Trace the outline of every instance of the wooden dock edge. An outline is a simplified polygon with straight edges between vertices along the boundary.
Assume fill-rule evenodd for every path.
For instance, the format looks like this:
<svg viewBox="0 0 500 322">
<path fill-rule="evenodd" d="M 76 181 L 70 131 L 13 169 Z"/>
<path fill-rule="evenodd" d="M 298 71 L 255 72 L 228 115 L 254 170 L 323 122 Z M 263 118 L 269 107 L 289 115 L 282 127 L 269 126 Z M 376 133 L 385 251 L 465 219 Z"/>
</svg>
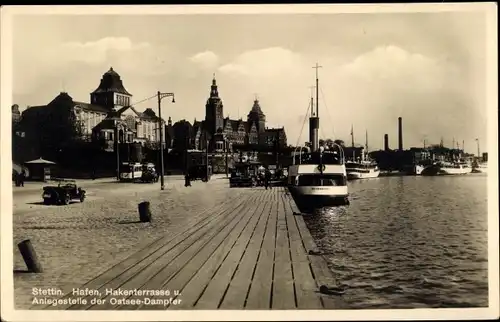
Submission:
<svg viewBox="0 0 500 322">
<path fill-rule="evenodd" d="M 285 187 L 284 192 L 285 196 L 292 210 L 292 213 L 287 215 L 293 216 L 295 220 L 300 233 L 305 251 L 310 264 L 310 268 L 317 285 L 319 294 L 321 286 L 334 287 L 339 285 L 333 273 L 329 267 L 326 259 L 321 255 L 309 255 L 310 250 L 315 253 L 320 252 L 308 228 L 302 215 L 295 215 L 301 213 L 287 187 Z M 344 299 L 342 295 L 338 295 L 320 294 L 325 309 L 347 309 L 348 307 L 346 300 Z"/>
</svg>

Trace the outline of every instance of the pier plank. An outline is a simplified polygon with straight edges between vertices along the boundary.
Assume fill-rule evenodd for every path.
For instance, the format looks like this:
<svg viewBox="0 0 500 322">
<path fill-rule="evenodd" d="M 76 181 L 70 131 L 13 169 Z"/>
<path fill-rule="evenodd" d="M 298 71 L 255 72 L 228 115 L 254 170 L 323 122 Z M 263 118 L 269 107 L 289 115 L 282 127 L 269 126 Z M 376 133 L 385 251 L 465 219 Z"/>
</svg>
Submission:
<svg viewBox="0 0 500 322">
<path fill-rule="evenodd" d="M 222 217 L 227 216 L 225 207 L 223 206 L 212 209 L 216 212 L 216 216 L 203 218 L 187 229 L 169 238 L 164 238 L 158 239 L 130 256 L 124 260 L 82 286 L 81 289 L 95 289 L 103 292 L 107 288 L 115 288 L 120 286 L 122 281 L 125 281 L 139 272 L 149 264 L 178 244 L 183 242 L 190 236 L 198 231 L 206 231 L 211 229 Z M 87 305 L 67 305 L 58 309 L 82 309 L 87 307 Z M 70 292 L 63 297 L 66 298 L 74 297 Z M 53 309 L 58 307 L 50 306 L 46 309 Z M 93 296 L 84 297 L 89 301 Z M 243 202 L 242 200 L 237 206 L 241 206 Z"/>
<path fill-rule="evenodd" d="M 311 267 L 315 276 L 316 282 L 318 286 L 318 292 L 321 285 L 331 286 L 338 286 L 335 278 L 334 277 L 333 273 L 329 268 L 325 259 L 321 256 L 309 256 L 311 263 Z M 329 309 L 341 309 L 347 307 L 346 304 L 341 295 L 337 295 L 321 294 L 321 298 L 323 303 L 324 308 Z"/>
<path fill-rule="evenodd" d="M 275 194 L 277 209 L 277 219 L 276 242 L 273 283 L 272 300 L 272 309 L 292 309 L 296 308 L 294 279 L 290 253 L 290 249 L 285 209 L 283 201 L 281 197 L 281 187 L 278 187 Z"/>
<path fill-rule="evenodd" d="M 324 307 L 318 294 L 318 287 L 311 270 L 310 263 L 305 251 L 295 220 L 290 202 L 294 202 L 285 193 L 282 197 L 284 202 L 288 231 L 289 235 L 290 249 L 294 278 L 297 306 L 299 309 L 320 309 Z"/>
<path fill-rule="evenodd" d="M 262 207 L 263 198 L 259 198 L 253 210 L 249 210 L 251 213 L 251 219 L 232 247 L 233 248 L 219 249 L 228 256 L 223 259 L 219 256 L 212 256 L 208 262 L 201 268 L 199 272 L 182 291 L 183 298 L 187 298 L 180 306 L 171 307 L 177 309 L 183 309 L 195 307 L 197 309 L 217 309 L 223 298 L 228 285 L 236 268 L 251 237 L 255 230 L 258 221 L 262 215 L 261 207 Z M 246 292 L 237 296 L 246 297 Z M 201 286 L 207 285 L 205 289 Z M 218 269 L 214 270 L 215 266 Z"/>
<path fill-rule="evenodd" d="M 245 308 L 250 309 L 271 309 L 271 303 L 274 263 L 274 256 L 276 233 L 277 208 L 273 198 L 274 194 L 271 194 L 271 198 L 272 202 L 269 203 L 270 207 L 263 210 L 269 214 L 263 242 L 261 247 L 259 256 L 256 264 L 255 271 L 251 284 L 246 303 Z"/>
<path fill-rule="evenodd" d="M 247 296 L 252 280 L 253 275 L 260 251 L 269 217 L 269 209 L 271 201 L 269 195 L 270 193 L 266 191 L 265 194 L 267 197 L 261 205 L 262 207 L 260 210 L 261 215 L 251 239 L 245 250 L 242 258 L 236 269 L 234 276 L 230 282 L 229 286 L 219 309 L 243 309 L 245 306 Z"/>
<path fill-rule="evenodd" d="M 234 214 L 248 207 L 253 198 L 247 198 L 239 208 L 227 209 L 227 215 L 224 220 L 220 221 L 215 229 L 206 234 L 190 246 L 179 251 L 179 255 L 173 259 L 167 257 L 159 259 L 165 265 L 160 271 L 146 282 L 141 288 L 145 290 L 154 289 L 161 289 L 168 290 L 172 293 L 177 290 L 171 287 L 169 282 L 176 277 L 179 273 L 183 273 L 190 270 L 199 268 L 193 262 L 193 258 L 196 258 L 199 253 L 204 253 L 209 249 L 216 248 L 221 241 L 221 236 L 227 235 L 232 229 L 239 224 L 242 218 Z M 157 306 L 151 304 L 146 306 L 131 306 L 130 308 L 126 306 L 119 306 L 120 311 L 133 308 L 137 309 L 141 308 L 146 309 L 161 309 Z M 156 296 L 151 296 L 152 299 L 163 298 Z M 160 307 L 164 310 L 164 305 Z"/>
<path fill-rule="evenodd" d="M 229 215 L 235 219 L 230 225 L 226 225 L 210 242 L 205 244 L 199 251 L 194 254 L 190 255 L 190 260 L 183 265 L 163 286 L 172 291 L 176 290 L 180 291 L 197 273 L 201 273 L 202 268 L 209 271 L 214 270 L 217 266 L 218 261 L 224 258 L 226 253 L 232 246 L 251 218 L 254 210 L 252 206 L 256 203 L 256 198 L 249 198 L 244 208 L 238 210 L 236 209 Z M 142 307 L 147 310 L 166 309 L 164 305 L 151 305 Z M 182 301 L 190 300 L 181 293 L 179 297 Z M 211 257 L 215 259 L 204 265 Z M 199 285 L 202 289 L 205 285 Z"/>
<path fill-rule="evenodd" d="M 156 289 L 160 284 L 150 282 L 150 280 L 156 279 L 159 274 L 168 270 L 172 270 L 176 263 L 185 259 L 185 252 L 189 253 L 194 251 L 199 247 L 212 238 L 226 224 L 234 220 L 227 211 L 222 211 L 222 216 L 215 220 L 213 224 L 204 229 L 198 230 L 187 236 L 181 241 L 175 244 L 166 245 L 167 251 L 158 251 L 155 260 L 141 261 L 141 270 L 131 272 L 127 271 L 119 275 L 113 280 L 108 283 L 105 287 L 115 289 L 119 288 L 128 290 L 136 288 L 141 289 Z M 90 309 L 95 309 L 99 310 L 111 308 L 117 309 L 117 305 L 112 305 L 108 300 L 104 305 L 94 306 L 90 306 Z M 126 295 L 125 298 L 135 298 Z M 237 207 L 244 207 L 243 203 Z M 108 295 L 106 298 L 112 297 Z"/>
<path fill-rule="evenodd" d="M 347 307 L 341 296 L 321 294 L 319 290 L 320 285 L 336 286 L 334 275 L 321 255 L 308 255 L 309 250 L 318 250 L 302 216 L 293 215 L 298 210 L 291 196 L 284 187 L 274 187 L 269 190 L 259 188 L 243 189 L 234 197 L 212 208 L 199 212 L 189 226 L 173 236 L 162 237 L 144 246 L 124 260 L 85 284 L 80 288 L 97 289 L 104 293 L 104 289 L 170 290 L 171 294 L 167 296 L 147 296 L 155 300 L 176 299 L 180 301 L 175 304 L 139 305 L 111 305 L 109 299 L 105 305 L 76 305 L 63 307 L 67 309 L 89 309 L 93 310 L 114 309 L 124 310 L 137 309 L 156 310 L 175 309 L 224 309 L 228 310 L 249 309 L 337 309 Z M 145 298 L 145 296 L 119 296 L 131 300 Z M 178 290 L 181 294 L 174 294 L 174 290 Z M 73 297 L 70 293 L 64 297 Z"/>
</svg>

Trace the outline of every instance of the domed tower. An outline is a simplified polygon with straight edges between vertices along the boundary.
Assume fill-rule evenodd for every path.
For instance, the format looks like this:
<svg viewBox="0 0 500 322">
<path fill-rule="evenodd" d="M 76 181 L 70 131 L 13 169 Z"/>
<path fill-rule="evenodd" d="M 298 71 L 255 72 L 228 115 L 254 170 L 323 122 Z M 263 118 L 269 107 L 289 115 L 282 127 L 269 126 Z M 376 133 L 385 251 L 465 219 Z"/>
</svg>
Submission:
<svg viewBox="0 0 500 322">
<path fill-rule="evenodd" d="M 258 132 L 264 132 L 265 130 L 266 117 L 262 110 L 260 106 L 259 101 L 256 97 L 255 99 L 252 108 L 247 117 L 247 120 L 249 125 L 253 123 L 255 124 Z"/>
<path fill-rule="evenodd" d="M 224 125 L 223 120 L 223 106 L 221 98 L 219 97 L 218 88 L 214 74 L 211 87 L 210 95 L 206 102 L 206 113 L 205 117 L 206 129 L 211 135 L 214 135 L 219 129 L 223 129 Z"/>
<path fill-rule="evenodd" d="M 111 111 L 120 108 L 124 106 L 129 106 L 131 99 L 132 95 L 124 88 L 123 83 L 121 79 L 119 74 L 114 71 L 112 67 L 103 75 L 98 88 L 90 94 L 91 98 L 90 100 L 91 104 L 99 105 L 107 108 Z"/>
</svg>

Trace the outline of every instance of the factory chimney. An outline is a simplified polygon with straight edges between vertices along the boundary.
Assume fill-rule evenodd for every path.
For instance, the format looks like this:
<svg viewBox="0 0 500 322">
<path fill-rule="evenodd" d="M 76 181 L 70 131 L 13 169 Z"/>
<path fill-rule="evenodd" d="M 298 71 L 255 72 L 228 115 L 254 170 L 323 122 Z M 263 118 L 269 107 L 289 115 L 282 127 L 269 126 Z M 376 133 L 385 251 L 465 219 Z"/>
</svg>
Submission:
<svg viewBox="0 0 500 322">
<path fill-rule="evenodd" d="M 384 151 L 389 151 L 389 141 L 388 134 L 384 134 Z"/>
<path fill-rule="evenodd" d="M 401 152 L 403 149 L 403 138 L 402 121 L 402 117 L 399 117 L 398 120 L 398 148 Z"/>
</svg>

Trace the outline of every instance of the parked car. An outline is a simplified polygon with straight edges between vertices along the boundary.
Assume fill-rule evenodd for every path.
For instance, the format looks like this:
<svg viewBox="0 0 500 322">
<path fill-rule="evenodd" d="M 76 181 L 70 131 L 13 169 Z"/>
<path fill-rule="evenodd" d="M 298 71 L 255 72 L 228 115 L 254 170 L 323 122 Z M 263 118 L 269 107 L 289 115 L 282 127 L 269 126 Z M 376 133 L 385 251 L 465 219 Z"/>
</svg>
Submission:
<svg viewBox="0 0 500 322">
<path fill-rule="evenodd" d="M 231 172 L 231 175 L 229 181 L 229 185 L 232 189 L 232 187 L 254 187 L 261 183 L 263 179 L 259 175 L 258 170 L 261 164 L 254 162 L 242 162 L 234 165 L 234 167 Z"/>
<path fill-rule="evenodd" d="M 212 167 L 209 165 L 207 170 L 207 166 L 202 164 L 203 165 L 194 165 L 189 168 L 189 172 L 190 180 L 201 180 L 204 182 L 206 182 L 210 180 L 212 173 Z"/>
<path fill-rule="evenodd" d="M 158 175 L 155 168 L 154 164 L 150 163 L 148 163 L 143 165 L 142 170 L 141 181 L 144 182 L 154 183 L 158 181 Z"/>
<path fill-rule="evenodd" d="M 79 187 L 74 180 L 65 180 L 59 182 L 57 186 L 44 186 L 42 196 L 44 204 L 49 205 L 49 204 L 60 205 L 68 205 L 71 200 L 77 199 L 82 203 L 85 199 L 86 195 L 86 191 Z"/>
</svg>

